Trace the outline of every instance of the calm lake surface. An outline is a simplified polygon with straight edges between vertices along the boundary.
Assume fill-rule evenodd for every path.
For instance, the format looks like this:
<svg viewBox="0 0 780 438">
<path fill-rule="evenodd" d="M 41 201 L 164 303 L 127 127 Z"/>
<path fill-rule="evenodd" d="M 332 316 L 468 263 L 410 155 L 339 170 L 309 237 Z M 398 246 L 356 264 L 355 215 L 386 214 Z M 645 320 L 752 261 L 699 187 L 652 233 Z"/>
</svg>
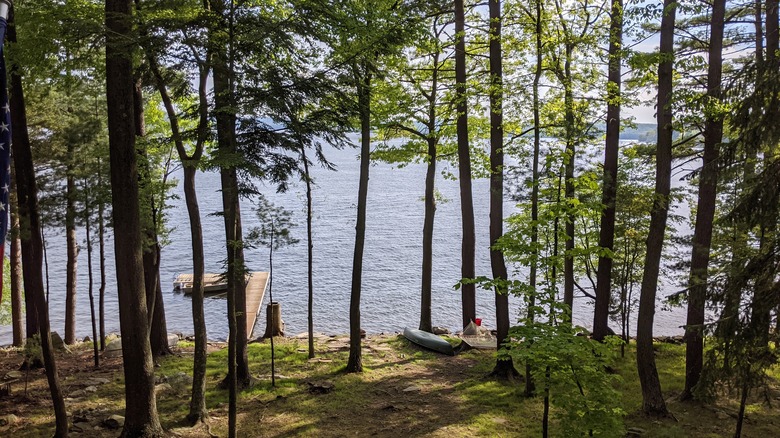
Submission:
<svg viewBox="0 0 780 438">
<path fill-rule="evenodd" d="M 385 163 L 371 166 L 361 305 L 362 326 L 369 333 L 402 331 L 405 326 L 418 326 L 419 317 L 425 164 L 397 168 Z M 330 334 L 348 333 L 348 312 L 355 230 L 359 166 L 357 149 L 338 150 L 328 149 L 325 154 L 339 169 L 335 172 L 316 167 L 312 170 L 316 185 L 314 192 L 314 330 Z M 435 221 L 433 275 L 433 324 L 456 330 L 460 324 L 460 293 L 452 287 L 460 278 L 460 254 L 461 226 L 458 182 L 438 175 L 436 185 L 444 200 L 438 202 Z M 307 265 L 305 223 L 305 195 L 303 183 L 296 183 L 287 193 L 277 194 L 273 186 L 259 186 L 269 199 L 293 212 L 297 222 L 292 234 L 301 241 L 297 244 L 274 251 L 273 299 L 280 302 L 288 336 L 307 330 Z M 188 220 L 181 182 L 174 190 L 178 198 L 170 201 L 168 223 L 172 230 L 162 251 L 161 272 L 168 331 L 192 334 L 191 298 L 173 290 L 172 283 L 177 274 L 192 272 Z M 221 272 L 226 255 L 223 220 L 214 214 L 222 208 L 218 173 L 199 173 L 196 180 L 204 227 L 206 272 Z M 65 300 L 65 236 L 50 230 L 47 239 L 50 285 L 50 311 L 53 331 L 63 333 Z M 477 275 L 490 276 L 488 228 L 488 180 L 475 180 L 473 187 L 477 232 Z M 92 335 L 89 314 L 87 253 L 82 230 L 78 282 L 77 334 L 79 338 Z M 119 333 L 113 242 L 111 235 L 107 240 L 106 331 Z M 209 339 L 216 340 L 227 338 L 226 300 L 214 296 L 206 300 L 205 308 Z M 659 335 L 679 335 L 685 320 L 685 309 L 663 310 L 659 304 L 655 320 L 655 333 Z M 477 291 L 477 315 L 487 327 L 495 327 L 493 292 Z M 245 251 L 250 271 L 268 271 L 268 249 L 259 248 Z M 593 317 L 589 300 L 583 297 L 575 300 L 574 319 L 579 325 L 590 326 Z M 244 200 L 242 205 L 243 223 L 246 230 L 258 224 L 251 200 Z M 0 345 L 11 344 L 11 326 L 0 326 Z M 519 299 L 510 299 L 510 316 L 514 321 L 519 315 Z M 675 286 L 668 281 L 658 293 L 659 299 L 673 292 Z M 95 244 L 94 265 L 96 303 L 98 277 L 97 248 Z M 255 332 L 262 334 L 266 319 L 262 310 Z M 506 201 L 505 215 L 514 211 L 514 202 Z M 440 164 L 439 170 L 447 170 L 447 164 Z M 179 171 L 173 178 L 182 179 Z"/>
</svg>

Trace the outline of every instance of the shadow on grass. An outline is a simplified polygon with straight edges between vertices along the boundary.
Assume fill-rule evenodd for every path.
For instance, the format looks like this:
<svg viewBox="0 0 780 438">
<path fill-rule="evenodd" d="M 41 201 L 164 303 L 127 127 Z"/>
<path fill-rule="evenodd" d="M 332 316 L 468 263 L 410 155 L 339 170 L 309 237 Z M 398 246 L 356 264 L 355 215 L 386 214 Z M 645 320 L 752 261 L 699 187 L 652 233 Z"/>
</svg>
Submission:
<svg viewBox="0 0 780 438">
<path fill-rule="evenodd" d="M 277 387 L 270 385 L 270 345 L 254 344 L 249 347 L 250 370 L 258 380 L 254 386 L 241 392 L 239 400 L 239 436 L 257 437 L 328 436 L 432 436 L 447 437 L 480 435 L 530 437 L 539 436 L 541 431 L 542 401 L 540 397 L 528 399 L 523 396 L 523 386 L 487 377 L 495 363 L 495 353 L 473 350 L 451 357 L 426 351 L 400 337 L 366 340 L 363 352 L 365 372 L 356 374 L 342 373 L 349 353 L 343 349 L 343 339 L 319 344 L 318 357 L 309 361 L 304 345 L 295 340 L 279 339 L 276 351 Z M 681 403 L 676 400 L 684 384 L 684 347 L 658 344 L 656 348 L 659 373 L 667 404 L 679 421 L 647 418 L 638 413 L 641 407 L 641 390 L 636 374 L 636 360 L 632 344 L 627 350 L 627 356 L 615 363 L 615 369 L 624 378 L 615 384 L 622 395 L 622 407 L 628 414 L 624 425 L 643 429 L 648 437 L 686 437 L 699 438 L 733 435 L 737 400 L 728 396 L 714 404 Z M 225 374 L 225 350 L 210 354 L 207 363 L 207 401 L 211 429 L 189 428 L 183 420 L 188 411 L 190 388 L 186 381 L 158 394 L 158 408 L 163 426 L 182 436 L 194 437 L 227 434 L 227 392 L 215 388 Z M 11 429 L 0 429 L 0 436 L 45 436 L 53 432 L 53 419 L 44 376 L 40 373 L 31 381 L 31 393 L 37 402 L 14 406 L 11 399 L 0 400 L 0 410 L 17 413 L 24 421 Z M 94 419 L 101 420 L 111 414 L 122 414 L 124 406 L 124 383 L 118 361 L 115 367 L 101 370 L 99 374 L 111 380 L 86 397 L 66 403 L 69 411 L 92 409 Z M 751 397 L 743 436 L 777 436 L 780 402 L 774 399 L 770 407 L 756 397 Z M 155 373 L 160 378 L 192 373 L 192 355 L 183 354 L 165 358 Z M 62 377 L 66 392 L 80 388 L 79 380 L 98 375 L 86 368 L 89 358 L 70 364 L 74 374 Z M 307 382 L 325 382 L 334 384 L 333 392 L 325 394 L 311 394 Z M 116 436 L 117 431 L 97 428 L 89 436 Z M 554 421 L 550 428 L 553 437 L 559 432 Z M 775 368 L 769 376 L 775 377 L 779 374 Z"/>
<path fill-rule="evenodd" d="M 365 369 L 363 373 L 343 374 L 346 352 L 336 351 L 318 355 L 333 361 L 328 363 L 314 362 L 303 364 L 295 359 L 285 361 L 277 350 L 279 373 L 290 377 L 291 386 L 273 389 L 267 384 L 242 395 L 240 430 L 251 431 L 251 436 L 281 437 L 307 435 L 315 436 L 376 435 L 441 436 L 466 433 L 519 436 L 521 431 L 528 433 L 539 428 L 532 421 L 517 420 L 524 404 L 536 404 L 526 400 L 517 386 L 486 378 L 494 355 L 482 352 L 470 352 L 453 358 L 424 351 L 404 341 L 395 339 L 387 343 L 393 350 L 365 348 L 363 357 Z M 333 383 L 334 389 L 330 394 L 310 395 L 306 382 L 328 381 Z M 253 371 L 267 370 L 267 363 L 260 361 L 254 364 Z M 284 363 L 295 365 L 304 369 L 285 369 Z"/>
</svg>

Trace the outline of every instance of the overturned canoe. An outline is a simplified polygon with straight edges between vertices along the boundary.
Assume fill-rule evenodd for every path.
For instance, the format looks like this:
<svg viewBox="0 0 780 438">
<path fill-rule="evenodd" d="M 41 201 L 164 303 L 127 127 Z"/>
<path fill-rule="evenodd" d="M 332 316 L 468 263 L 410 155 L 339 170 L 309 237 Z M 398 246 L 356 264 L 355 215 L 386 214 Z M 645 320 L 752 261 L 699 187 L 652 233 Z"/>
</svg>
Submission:
<svg viewBox="0 0 780 438">
<path fill-rule="evenodd" d="M 418 345 L 443 354 L 450 355 L 454 355 L 454 350 L 450 343 L 439 336 L 425 331 L 415 329 L 405 328 L 403 335 L 410 341 Z"/>
</svg>

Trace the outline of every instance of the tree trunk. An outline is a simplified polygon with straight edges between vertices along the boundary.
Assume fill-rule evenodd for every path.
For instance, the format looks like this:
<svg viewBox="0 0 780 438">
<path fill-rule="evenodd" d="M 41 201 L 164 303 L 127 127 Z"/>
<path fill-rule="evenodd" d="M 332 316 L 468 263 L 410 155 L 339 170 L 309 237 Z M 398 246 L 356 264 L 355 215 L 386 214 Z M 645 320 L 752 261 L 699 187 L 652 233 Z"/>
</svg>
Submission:
<svg viewBox="0 0 780 438">
<path fill-rule="evenodd" d="M 150 345 L 153 357 L 155 360 L 160 357 L 172 353 L 168 345 L 167 336 L 167 326 L 165 316 L 160 279 L 159 266 L 160 268 L 160 248 L 157 238 L 156 225 L 152 225 L 145 232 L 148 241 L 153 242 L 145 250 L 143 256 L 144 280 L 146 291 L 147 308 L 149 313 L 150 319 L 149 323 L 150 331 Z M 151 210 L 151 215 L 157 215 L 153 206 Z M 152 219 L 153 223 L 157 221 Z"/>
<path fill-rule="evenodd" d="M 237 393 L 239 383 L 237 357 L 237 344 L 241 342 L 237 332 L 238 328 L 237 313 L 240 308 L 237 304 L 240 282 L 244 268 L 239 257 L 238 248 L 241 243 L 237 232 L 239 224 L 237 219 L 238 197 L 235 163 L 230 162 L 236 150 L 236 127 L 234 84 L 232 67 L 233 63 L 233 8 L 227 6 L 223 0 L 212 1 L 212 9 L 219 18 L 219 26 L 228 29 L 228 41 L 218 32 L 212 31 L 209 37 L 213 55 L 213 72 L 214 110 L 216 121 L 218 148 L 218 155 L 223 161 L 220 167 L 220 173 L 227 256 L 227 306 L 229 330 L 228 345 L 228 373 L 222 383 L 223 387 L 227 386 L 229 394 L 228 425 L 228 437 L 235 437 L 237 424 Z"/>
<path fill-rule="evenodd" d="M 565 227 L 566 233 L 564 259 L 564 292 L 563 301 L 569 308 L 568 320 L 571 321 L 573 309 L 574 287 L 574 258 L 575 218 L 573 202 L 575 195 L 574 181 L 576 146 L 574 127 L 575 119 L 574 109 L 573 80 L 571 69 L 573 53 L 573 43 L 566 42 L 566 57 L 564 63 L 564 96 L 566 135 L 565 182 L 565 192 L 567 215 Z"/>
<path fill-rule="evenodd" d="M 105 340 L 106 336 L 105 329 L 105 300 L 106 278 L 105 249 L 105 206 L 102 195 L 98 201 L 98 232 L 99 254 L 100 279 L 99 294 L 99 321 L 100 343 L 100 349 L 102 352 L 105 348 Z M 101 188 L 103 184 L 100 159 L 98 157 L 98 165 L 97 184 Z"/>
<path fill-rule="evenodd" d="M 23 272 L 25 295 L 28 300 L 27 312 L 36 315 L 35 331 L 29 331 L 30 327 L 28 317 L 28 336 L 38 333 L 40 337 L 41 350 L 55 416 L 55 437 L 66 437 L 68 433 L 68 419 L 58 375 L 57 366 L 51 340 L 48 309 L 44 294 L 43 279 L 41 274 L 42 264 L 42 246 L 37 196 L 37 188 L 33 161 L 27 126 L 26 112 L 21 75 L 17 65 L 12 65 L 11 72 L 10 117 L 12 127 L 12 151 L 15 158 L 14 162 L 17 190 Z M 9 42 L 16 43 L 16 32 L 12 17 L 7 36 Z M 0 78 L 0 87 L 7 88 L 6 77 Z M 5 63 L 4 57 L 0 57 L 0 63 Z M 5 118 L 7 123 L 7 112 Z"/>
<path fill-rule="evenodd" d="M 548 438 L 549 434 L 549 422 L 550 400 L 550 389 L 549 385 L 550 375 L 550 367 L 548 366 L 545 373 L 545 380 L 544 397 L 543 404 L 542 427 L 542 438 Z"/>
<path fill-rule="evenodd" d="M 16 348 L 24 346 L 25 340 L 25 334 L 23 304 L 23 285 L 20 234 L 20 229 L 18 203 L 16 193 L 16 180 L 14 168 L 13 157 L 11 157 L 11 180 L 9 193 L 10 217 L 10 280 L 12 316 L 12 324 L 13 344 Z"/>
<path fill-rule="evenodd" d="M 228 286 L 227 303 L 228 323 L 229 327 L 228 348 L 228 372 L 226 380 L 222 382 L 227 384 L 229 395 L 228 426 L 228 438 L 235 438 L 237 435 L 237 404 L 238 390 L 237 367 L 237 355 L 236 348 L 237 344 L 236 297 L 235 284 L 233 281 L 233 287 Z"/>
<path fill-rule="evenodd" d="M 274 236 L 274 220 L 272 217 L 270 226 L 271 228 L 269 251 L 269 274 L 268 281 L 269 303 L 266 314 L 267 324 L 266 336 L 270 338 L 271 356 L 271 379 L 272 387 L 275 387 L 275 351 L 274 338 L 277 334 L 277 330 L 276 326 L 277 318 L 281 321 L 281 310 L 279 304 L 274 302 L 272 293 L 273 271 L 273 258 Z"/>
<path fill-rule="evenodd" d="M 530 238 L 533 256 L 529 272 L 529 284 L 531 291 L 527 298 L 527 318 L 531 324 L 535 318 L 536 293 L 538 269 L 538 227 L 539 181 L 539 162 L 541 146 L 541 129 L 539 88 L 543 69 L 542 10 L 542 0 L 535 0 L 535 44 L 536 60 L 532 93 L 533 107 L 534 132 L 531 199 L 531 217 L 532 225 Z M 531 397 L 535 391 L 535 386 L 531 371 L 531 363 L 526 363 L 525 375 L 526 379 L 525 390 L 525 395 Z"/>
<path fill-rule="evenodd" d="M 25 311 L 25 331 L 28 339 L 32 337 L 40 332 L 40 325 L 38 311 L 34 294 L 25 290 L 26 286 L 24 282 L 24 255 L 23 253 L 24 243 L 22 238 L 31 239 L 28 235 L 32 232 L 29 223 L 25 222 L 21 216 L 23 207 L 21 203 L 25 201 L 20 197 L 17 197 L 17 203 L 19 211 L 19 216 L 20 256 L 22 260 L 19 265 L 22 270 L 23 282 L 20 287 L 23 292 L 23 296 Z M 11 106 L 15 100 L 14 94 L 22 93 L 21 85 L 16 91 L 13 87 L 15 81 L 13 73 L 11 76 L 11 87 L 9 98 Z M 15 169 L 16 190 L 19 194 L 21 180 Z M 9 28 L 8 35 L 9 41 L 13 41 L 10 38 L 15 35 L 15 30 Z M 21 128 L 12 129 L 12 135 Z M 23 99 L 16 105 L 24 105 Z M 14 159 L 14 168 L 17 169 L 16 159 Z M 12 143 L 12 151 L 15 151 L 14 145 Z M 40 236 L 40 231 L 35 232 Z M 42 242 L 42 250 L 45 250 Z M 26 124 L 26 113 L 24 120 Z M 48 297 L 44 297 L 46 302 Z"/>
<path fill-rule="evenodd" d="M 143 256 L 144 280 L 147 293 L 147 308 L 150 313 L 150 345 L 154 361 L 160 357 L 172 354 L 168 344 L 167 335 L 167 330 L 160 278 L 160 247 L 157 232 L 157 211 L 152 198 L 152 194 L 148 200 L 152 202 L 151 211 L 151 223 L 145 231 L 146 237 L 151 244 L 146 248 Z"/>
<path fill-rule="evenodd" d="M 363 372 L 362 364 L 360 310 L 360 305 L 363 258 L 365 238 L 368 183 L 369 182 L 371 131 L 370 121 L 371 111 L 371 74 L 368 67 L 364 62 L 360 67 L 362 78 L 357 88 L 358 100 L 358 107 L 360 115 L 361 129 L 361 155 L 355 244 L 353 260 L 352 280 L 350 302 L 350 352 L 346 372 Z"/>
<path fill-rule="evenodd" d="M 772 252 L 768 259 L 760 278 L 756 282 L 756 291 L 753 300 L 752 316 L 756 322 L 753 327 L 757 327 L 762 341 L 761 345 L 766 346 L 769 340 L 769 329 L 771 322 L 770 312 L 772 308 L 777 306 L 779 300 L 774 286 L 777 275 L 777 258 L 775 245 L 771 242 L 777 238 L 777 221 L 761 227 L 761 241 L 759 251 L 764 252 Z M 778 29 L 778 0 L 766 0 L 766 53 L 767 64 L 761 74 L 775 82 L 780 70 L 780 33 Z M 764 155 L 768 158 L 768 168 L 777 162 L 777 145 Z M 774 94 L 768 105 L 775 108 L 778 104 L 776 94 Z M 776 326 L 780 326 L 779 321 Z"/>
<path fill-rule="evenodd" d="M 89 195 L 88 182 L 85 177 L 84 184 L 85 193 L 84 212 L 87 251 L 88 283 L 88 294 L 90 306 L 90 311 L 92 331 L 93 355 L 95 368 L 100 367 L 100 361 L 97 337 L 98 337 L 93 289 L 94 283 L 92 266 L 92 256 L 93 250 L 92 245 L 90 204 L 91 200 Z"/>
<path fill-rule="evenodd" d="M 192 423 L 203 421 L 209 416 L 205 403 L 205 391 L 207 348 L 207 335 L 204 310 L 204 288 L 203 284 L 204 268 L 204 258 L 202 227 L 195 183 L 196 163 L 200 160 L 208 133 L 208 109 L 207 90 L 210 56 L 207 54 L 207 64 L 201 67 L 199 87 L 200 120 L 198 130 L 198 140 L 196 149 L 190 162 L 185 165 L 185 180 L 184 189 L 190 222 L 193 256 L 194 281 L 193 288 L 193 323 L 195 331 L 195 350 L 192 395 L 188 420 Z M 185 157 L 183 144 L 179 143 L 177 146 L 181 157 Z M 169 111 L 173 112 L 173 105 L 168 105 Z M 177 130 L 176 136 L 180 138 Z M 172 117 L 172 121 L 178 120 Z"/>
<path fill-rule="evenodd" d="M 457 131 L 459 178 L 462 223 L 461 274 L 462 279 L 475 279 L 475 250 L 476 244 L 472 184 L 471 163 L 468 132 L 468 118 L 467 111 L 468 107 L 467 90 L 465 30 L 465 15 L 464 0 L 455 0 L 455 27 L 456 35 L 455 58 L 456 91 L 457 113 Z M 476 318 L 476 284 L 469 283 L 461 285 L 462 313 L 462 322 L 463 328 Z"/>
<path fill-rule="evenodd" d="M 237 398 L 237 393 L 240 382 L 238 375 L 239 369 L 239 361 L 238 344 L 242 342 L 239 332 L 240 323 L 239 319 L 240 307 L 238 303 L 240 293 L 243 270 L 237 248 L 241 243 L 238 236 L 237 203 L 237 192 L 236 174 L 234 168 L 226 169 L 221 169 L 223 193 L 223 205 L 225 220 L 228 254 L 228 292 L 229 346 L 229 366 L 227 380 L 230 400 L 229 417 L 229 427 L 232 431 L 228 436 L 235 436 L 236 432 Z"/>
<path fill-rule="evenodd" d="M 491 246 L 490 255 L 493 278 L 499 282 L 506 281 L 508 276 L 502 250 L 494 247 L 503 234 L 503 121 L 502 100 L 503 96 L 502 79 L 501 16 L 501 0 L 489 0 L 490 26 L 490 41 L 489 45 L 490 59 L 490 74 L 491 82 L 490 105 L 491 110 L 490 119 L 490 164 L 491 168 L 490 183 L 490 238 Z M 508 336 L 509 326 L 509 315 L 508 292 L 506 285 L 496 285 L 495 296 L 497 335 L 497 343 L 500 349 Z M 493 374 L 502 377 L 509 377 L 516 373 L 511 359 L 498 359 Z"/>
<path fill-rule="evenodd" d="M 134 121 L 134 125 L 135 135 L 138 137 L 146 137 L 146 130 L 144 112 L 143 85 L 141 75 L 142 73 L 140 68 L 134 69 L 133 88 L 133 99 Z M 140 0 L 134 0 L 137 9 Z"/>
<path fill-rule="evenodd" d="M 153 357 L 156 359 L 162 356 L 173 354 L 168 343 L 168 334 L 162 290 L 160 279 L 160 248 L 159 243 L 155 243 L 153 251 L 156 252 L 156 261 L 154 273 L 154 279 L 155 303 L 152 310 L 150 332 L 150 346 L 152 350 Z"/>
<path fill-rule="evenodd" d="M 148 313 L 144 280 L 139 199 L 137 157 L 135 141 L 133 97 L 132 50 L 127 45 L 132 33 L 132 8 L 130 0 L 106 0 L 106 64 L 109 141 L 113 214 L 113 226 L 122 232 L 114 233 L 116 265 L 123 268 L 117 270 L 117 283 L 125 381 L 126 414 L 122 436 L 130 437 L 141 436 L 145 437 L 162 436 L 163 432 L 157 413 L 154 385 L 154 369 L 149 339 Z"/>
<path fill-rule="evenodd" d="M 693 391 L 699 380 L 703 369 L 704 329 L 708 271 L 717 193 L 719 147 L 723 136 L 723 117 L 715 111 L 705 112 L 707 118 L 704 133 L 704 152 L 701 172 L 699 176 L 699 190 L 688 287 L 688 304 L 686 326 L 686 371 L 685 386 L 680 398 L 684 400 L 693 398 Z M 726 0 L 715 0 L 713 4 L 709 50 L 709 58 L 707 82 L 707 95 L 711 105 L 716 106 L 721 98 L 722 56 Z"/>
<path fill-rule="evenodd" d="M 184 180 L 184 192 L 190 226 L 193 263 L 192 311 L 195 340 L 195 347 L 193 363 L 193 382 L 189 410 L 187 421 L 193 425 L 209 418 L 205 402 L 205 391 L 207 348 L 207 333 L 204 310 L 204 287 L 203 283 L 205 259 L 203 245 L 202 227 L 195 183 L 198 162 L 200 161 L 208 132 L 208 115 L 207 82 L 210 69 L 210 57 L 207 53 L 205 65 L 199 66 L 199 84 L 198 88 L 199 104 L 199 121 L 196 146 L 192 156 L 187 155 L 181 135 L 178 116 L 168 92 L 162 75 L 155 59 L 147 52 L 151 71 L 156 78 L 156 84 L 167 113 L 176 149 L 183 166 Z"/>
<path fill-rule="evenodd" d="M 237 172 L 235 162 L 229 162 L 237 151 L 235 101 L 233 80 L 232 59 L 232 11 L 226 11 L 227 7 L 223 2 L 215 2 L 213 6 L 215 12 L 223 16 L 227 13 L 230 31 L 229 54 L 225 51 L 224 46 L 218 50 L 214 50 L 213 69 L 214 95 L 218 145 L 218 153 L 225 162 L 220 170 L 222 190 L 222 198 L 227 247 L 227 275 L 229 306 L 235 306 L 235 328 L 237 332 L 234 339 L 237 343 L 235 349 L 236 355 L 237 384 L 241 387 L 249 386 L 250 380 L 246 350 L 245 274 Z M 228 377 L 224 383 L 230 382 Z"/>
<path fill-rule="evenodd" d="M 763 48 L 763 27 L 762 0 L 754 0 L 754 15 L 755 23 L 754 21 L 755 41 L 755 53 L 757 65 L 762 66 L 764 59 Z"/>
<path fill-rule="evenodd" d="M 431 313 L 432 295 L 433 240 L 434 222 L 436 208 L 435 197 L 435 181 L 436 171 L 437 149 L 436 143 L 438 139 L 432 138 L 427 138 L 428 150 L 428 161 L 425 186 L 425 208 L 423 234 L 422 281 L 421 296 L 421 312 L 419 329 L 428 332 L 432 332 L 432 317 Z M 432 96 L 435 96 L 436 81 L 434 78 L 434 86 Z M 431 124 L 432 128 L 436 124 Z"/>
<path fill-rule="evenodd" d="M 607 90 L 607 119 L 603 177 L 602 182 L 602 202 L 604 209 L 601 219 L 599 239 L 599 247 L 612 251 L 614 247 L 615 219 L 616 211 L 615 203 L 617 190 L 618 167 L 620 132 L 621 90 L 621 62 L 623 15 L 623 0 L 613 0 L 611 12 L 608 77 Z M 602 341 L 609 333 L 608 319 L 611 296 L 612 269 L 613 263 L 612 257 L 607 255 L 600 255 L 598 261 L 596 295 L 593 328 L 593 338 Z"/>
<path fill-rule="evenodd" d="M 315 358 L 313 315 L 313 251 L 312 228 L 312 181 L 309 169 L 309 165 L 305 150 L 305 146 L 301 143 L 301 153 L 304 169 L 304 177 L 306 185 L 307 221 L 307 270 L 308 292 L 308 358 Z"/>
<path fill-rule="evenodd" d="M 744 384 L 741 390 L 740 402 L 739 407 L 735 431 L 734 438 L 741 438 L 742 434 L 742 429 L 745 416 L 745 411 L 747 399 L 750 391 L 750 387 L 748 384 Z"/>
<path fill-rule="evenodd" d="M 147 310 L 149 313 L 150 318 L 149 322 L 150 334 L 152 330 L 154 312 L 156 301 L 156 295 L 157 277 L 155 274 L 158 265 L 156 248 L 153 246 L 148 246 L 145 241 L 151 237 L 148 232 L 148 229 L 142 232 L 146 235 L 144 240 L 144 249 L 142 261 L 143 263 L 144 281 L 146 293 Z M 155 356 L 154 351 L 152 356 Z"/>
<path fill-rule="evenodd" d="M 42 244 L 43 260 L 44 265 L 45 285 L 45 297 L 48 305 L 50 294 L 50 283 L 49 268 L 47 256 L 47 244 L 45 236 L 45 223 L 41 219 L 40 227 L 40 231 Z"/>
<path fill-rule="evenodd" d="M 154 361 L 162 356 L 172 354 L 168 345 L 167 330 L 160 280 L 160 248 L 158 236 L 158 212 L 153 191 L 151 177 L 151 165 L 145 148 L 138 151 L 140 165 L 144 171 L 140 171 L 141 185 L 146 185 L 145 202 L 149 203 L 148 217 L 142 223 L 146 245 L 143 251 L 144 281 L 146 290 L 147 310 L 150 317 L 150 344 Z M 133 103 L 134 107 L 135 135 L 143 138 L 146 134 L 142 80 L 139 76 L 134 81 Z M 136 0 L 136 8 L 138 8 L 138 0 Z M 139 71 L 135 71 L 136 75 L 139 75 Z"/>
<path fill-rule="evenodd" d="M 251 383 L 251 376 L 248 363 L 247 341 L 249 336 L 247 329 L 246 298 L 246 276 L 247 272 L 243 248 L 243 231 L 238 193 L 238 179 L 234 169 L 232 180 L 234 184 L 235 202 L 236 241 L 237 243 L 235 260 L 237 269 L 234 273 L 236 293 L 236 302 L 237 344 L 236 348 L 237 356 L 237 380 L 240 388 L 247 388 Z"/>
<path fill-rule="evenodd" d="M 195 344 L 192 392 L 188 417 L 188 421 L 193 424 L 199 421 L 204 421 L 208 416 L 205 401 L 206 364 L 207 356 L 207 335 L 204 310 L 204 290 L 203 286 L 204 264 L 204 258 L 202 228 L 195 184 L 196 167 L 192 165 L 184 165 L 184 190 L 190 225 L 192 244 L 194 279 L 193 283 L 192 304 L 193 325 L 195 332 Z"/>
<path fill-rule="evenodd" d="M 766 38 L 767 60 L 770 64 L 770 68 L 777 68 L 778 53 L 780 43 L 779 39 L 780 35 L 778 31 L 778 0 L 766 0 Z"/>
<path fill-rule="evenodd" d="M 66 298 L 64 342 L 69 345 L 75 344 L 76 339 L 76 299 L 78 248 L 75 223 L 76 221 L 76 188 L 74 174 L 75 157 L 73 156 L 75 147 L 72 143 L 68 141 L 66 165 L 67 169 L 66 196 L 66 251 L 67 255 L 66 268 Z"/>
<path fill-rule="evenodd" d="M 147 309 L 149 316 L 153 319 L 156 300 L 156 284 L 157 278 L 155 274 L 160 264 L 154 246 L 151 242 L 156 242 L 156 231 L 153 225 L 154 221 L 154 204 L 150 178 L 151 169 L 145 147 L 137 149 L 139 155 L 138 159 L 139 173 L 139 188 L 143 194 L 151 213 L 142 220 L 143 248 L 143 267 Z M 142 83 L 140 67 L 134 69 L 133 90 L 134 129 L 136 137 L 145 137 L 146 133 Z M 135 8 L 139 9 L 139 0 L 134 0 Z M 149 323 L 150 331 L 153 323 L 151 318 Z M 153 357 L 156 357 L 153 350 Z"/>
<path fill-rule="evenodd" d="M 673 84 L 673 69 L 674 49 L 673 45 L 676 4 L 673 0 L 664 0 L 664 11 L 661 24 L 660 45 L 661 60 L 658 71 L 657 134 L 656 175 L 654 202 L 652 207 L 645 263 L 641 288 L 637 330 L 637 363 L 643 398 L 643 410 L 647 415 L 664 416 L 668 415 L 657 372 L 653 347 L 653 326 L 656 303 L 656 293 L 668 213 L 671 175 L 673 132 L 673 116 L 671 104 Z"/>
</svg>

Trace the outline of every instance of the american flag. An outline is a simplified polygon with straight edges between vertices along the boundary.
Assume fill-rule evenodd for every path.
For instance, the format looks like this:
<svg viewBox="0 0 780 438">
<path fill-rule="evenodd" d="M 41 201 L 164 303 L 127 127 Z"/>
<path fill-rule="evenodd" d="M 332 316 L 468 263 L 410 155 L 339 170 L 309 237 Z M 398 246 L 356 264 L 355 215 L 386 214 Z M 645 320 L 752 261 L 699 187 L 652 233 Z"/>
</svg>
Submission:
<svg viewBox="0 0 780 438">
<path fill-rule="evenodd" d="M 10 107 L 8 98 L 6 68 L 3 47 L 3 43 L 5 39 L 7 24 L 6 18 L 0 16 L 0 106 L 0 151 L 0 238 L 0 278 L 3 277 L 4 256 L 5 244 L 8 229 L 9 215 L 10 159 L 11 139 L 11 130 Z M 0 279 L 0 302 L 2 301 L 3 283 Z"/>
</svg>

